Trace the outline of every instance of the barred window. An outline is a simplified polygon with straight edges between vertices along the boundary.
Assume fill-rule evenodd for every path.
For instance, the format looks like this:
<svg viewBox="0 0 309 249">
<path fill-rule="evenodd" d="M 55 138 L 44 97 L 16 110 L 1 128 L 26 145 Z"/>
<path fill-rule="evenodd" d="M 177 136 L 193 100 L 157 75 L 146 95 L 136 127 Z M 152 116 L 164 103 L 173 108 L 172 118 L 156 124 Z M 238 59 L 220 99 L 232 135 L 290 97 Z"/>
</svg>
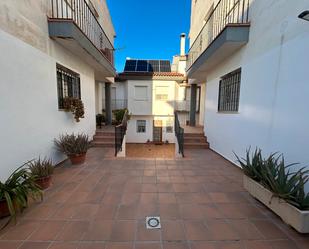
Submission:
<svg viewBox="0 0 309 249">
<path fill-rule="evenodd" d="M 240 87 L 241 79 L 241 69 L 238 69 L 222 77 L 220 81 L 219 88 L 218 108 L 218 112 L 238 112 L 239 106 Z"/>
<path fill-rule="evenodd" d="M 58 64 L 57 65 L 57 78 L 58 98 L 58 106 L 59 110 L 64 108 L 63 103 L 63 99 L 67 97 L 72 97 L 81 99 L 80 79 L 80 75 Z"/>
<path fill-rule="evenodd" d="M 137 133 L 145 133 L 146 131 L 146 120 L 137 120 Z"/>
</svg>

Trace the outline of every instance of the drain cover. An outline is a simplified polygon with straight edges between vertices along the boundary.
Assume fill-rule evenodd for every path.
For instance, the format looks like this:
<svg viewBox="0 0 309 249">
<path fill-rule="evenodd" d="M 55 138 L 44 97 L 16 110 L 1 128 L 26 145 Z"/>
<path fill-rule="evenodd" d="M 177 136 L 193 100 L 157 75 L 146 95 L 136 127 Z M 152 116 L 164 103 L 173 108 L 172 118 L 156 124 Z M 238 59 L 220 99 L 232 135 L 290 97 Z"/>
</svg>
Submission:
<svg viewBox="0 0 309 249">
<path fill-rule="evenodd" d="M 149 229 L 159 229 L 161 228 L 160 217 L 146 217 L 146 228 Z"/>
</svg>

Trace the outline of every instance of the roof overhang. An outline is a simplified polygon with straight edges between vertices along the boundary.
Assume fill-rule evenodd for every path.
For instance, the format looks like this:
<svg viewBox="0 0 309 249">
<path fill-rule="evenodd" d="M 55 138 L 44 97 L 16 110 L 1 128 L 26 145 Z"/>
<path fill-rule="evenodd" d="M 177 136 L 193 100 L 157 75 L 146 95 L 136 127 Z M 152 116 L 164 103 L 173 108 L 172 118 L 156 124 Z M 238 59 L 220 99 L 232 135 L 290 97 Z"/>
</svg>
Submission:
<svg viewBox="0 0 309 249">
<path fill-rule="evenodd" d="M 144 73 L 140 72 L 142 73 L 120 73 L 116 79 L 116 81 L 138 80 L 154 80 L 171 81 L 175 81 L 181 83 L 186 81 L 188 79 L 182 74 L 175 73 L 167 74 L 169 73 L 163 74 L 148 73 Z"/>
<path fill-rule="evenodd" d="M 111 62 L 107 59 L 103 53 L 97 49 L 97 48 L 88 38 L 76 24 L 72 20 L 68 20 L 52 19 L 48 19 L 49 36 L 56 41 L 66 48 L 71 52 L 79 57 L 86 63 L 93 67 L 95 71 L 95 79 L 100 81 L 104 81 L 109 77 L 116 77 L 116 71 Z"/>
<path fill-rule="evenodd" d="M 243 46 L 249 41 L 249 36 L 250 24 L 235 24 L 231 25 L 227 25 L 223 30 L 217 37 L 205 50 L 197 59 L 192 65 L 191 67 L 187 69 L 187 74 L 188 78 L 192 79 L 190 83 L 195 82 L 204 81 L 206 77 L 207 72 L 217 65 L 223 61 L 238 50 Z"/>
</svg>

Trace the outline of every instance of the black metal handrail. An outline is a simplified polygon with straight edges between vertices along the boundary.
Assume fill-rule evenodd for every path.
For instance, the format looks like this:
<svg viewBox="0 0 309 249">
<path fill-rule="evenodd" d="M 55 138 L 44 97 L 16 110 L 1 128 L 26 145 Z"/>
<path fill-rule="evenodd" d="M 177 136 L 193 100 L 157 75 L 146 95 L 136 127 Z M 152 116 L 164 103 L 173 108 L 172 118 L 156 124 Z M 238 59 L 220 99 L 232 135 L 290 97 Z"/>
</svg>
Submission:
<svg viewBox="0 0 309 249">
<path fill-rule="evenodd" d="M 122 121 L 120 125 L 115 126 L 115 157 L 121 150 L 122 152 L 122 146 L 124 138 L 124 137 L 126 134 L 127 128 L 127 124 L 129 117 L 128 110 L 126 110 L 123 117 Z"/>
<path fill-rule="evenodd" d="M 177 112 L 174 113 L 175 117 L 175 134 L 178 142 L 178 146 L 179 150 L 178 153 L 182 155 L 183 158 L 184 156 L 184 130 L 180 125 L 179 121 L 178 114 Z"/>
<path fill-rule="evenodd" d="M 88 3 L 84 0 L 51 0 L 51 9 L 49 18 L 62 20 L 73 21 L 94 45 L 109 61 L 113 66 L 114 60 L 114 48 L 112 44 L 99 22 L 94 12 L 95 11 L 93 7 L 91 8 Z"/>
<path fill-rule="evenodd" d="M 190 48 L 189 52 L 187 69 L 189 69 L 199 57 L 219 35 L 225 28 L 227 26 L 232 24 L 235 25 L 242 25 L 249 24 L 249 0 L 220 0 L 211 12 L 200 32 L 197 36 L 195 40 Z"/>
</svg>

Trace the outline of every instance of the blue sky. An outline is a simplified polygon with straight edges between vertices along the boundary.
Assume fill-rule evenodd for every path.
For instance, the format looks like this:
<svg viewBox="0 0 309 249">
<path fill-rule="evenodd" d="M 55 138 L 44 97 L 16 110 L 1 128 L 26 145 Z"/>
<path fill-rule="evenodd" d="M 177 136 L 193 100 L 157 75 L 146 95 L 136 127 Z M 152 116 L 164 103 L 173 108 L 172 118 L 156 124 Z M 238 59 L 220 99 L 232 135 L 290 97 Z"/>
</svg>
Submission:
<svg viewBox="0 0 309 249">
<path fill-rule="evenodd" d="M 115 43 L 116 53 L 116 60 L 115 64 L 117 71 L 123 71 L 125 60 L 128 57 L 139 59 L 167 59 L 172 60 L 173 55 L 179 54 L 180 44 L 180 34 L 184 32 L 188 34 L 190 26 L 190 10 L 191 0 L 158 0 L 154 1 L 146 0 L 107 0 L 117 35 Z"/>
</svg>

